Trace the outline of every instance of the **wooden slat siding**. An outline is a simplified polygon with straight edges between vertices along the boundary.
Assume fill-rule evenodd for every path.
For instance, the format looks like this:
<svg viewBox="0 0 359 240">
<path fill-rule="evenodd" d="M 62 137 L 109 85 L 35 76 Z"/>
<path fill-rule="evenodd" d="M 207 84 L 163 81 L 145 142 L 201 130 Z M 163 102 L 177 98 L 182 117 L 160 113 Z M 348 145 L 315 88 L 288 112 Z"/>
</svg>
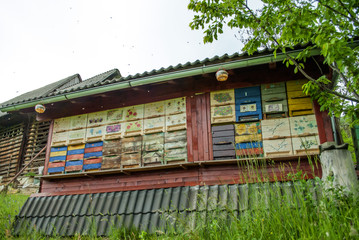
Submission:
<svg viewBox="0 0 359 240">
<path fill-rule="evenodd" d="M 187 140 L 188 160 L 189 162 L 198 161 L 213 160 L 212 145 L 212 136 L 210 124 L 210 102 L 209 104 L 210 97 L 208 93 L 192 96 L 187 98 Z"/>
<path fill-rule="evenodd" d="M 314 106 L 314 110 L 318 128 L 320 144 L 322 144 L 326 142 L 334 141 L 334 138 L 333 131 L 330 118 L 327 111 L 321 112 L 320 110 L 320 106 L 317 101 L 312 102 Z"/>
<path fill-rule="evenodd" d="M 206 160 L 212 160 L 213 158 L 213 148 L 212 135 L 211 120 L 210 122 L 211 116 L 210 98 L 210 94 L 208 93 L 204 96 L 206 97 L 205 104 L 205 109 L 207 121 L 206 120 L 207 126 L 208 146 L 208 159 Z"/>
<path fill-rule="evenodd" d="M 196 102 L 196 109 L 197 123 L 197 127 L 198 145 L 198 159 L 199 161 L 203 161 L 204 159 L 204 142 L 203 125 L 204 125 L 202 117 L 203 116 L 202 105 L 202 100 L 203 94 L 199 95 L 197 95 L 195 96 Z"/>
<path fill-rule="evenodd" d="M 19 168 L 19 163 L 21 147 L 23 146 L 22 142 L 24 135 L 24 127 L 25 129 L 24 123 L 20 123 L 9 127 L 3 127 L 0 131 L 0 152 L 1 150 L 0 159 L 0 175 L 2 178 L 2 184 L 6 183 L 12 179 L 15 175 Z"/>
<path fill-rule="evenodd" d="M 191 96 L 186 98 L 186 110 L 187 128 L 187 146 L 188 162 L 192 162 L 194 161 L 193 144 L 192 139 L 193 141 L 193 136 L 192 131 L 193 133 L 192 115 L 192 104 L 191 98 L 194 96 Z"/>
<path fill-rule="evenodd" d="M 178 169 L 164 170 L 149 172 L 134 172 L 129 175 L 121 174 L 105 175 L 101 175 L 90 177 L 43 180 L 43 187 L 41 193 L 33 195 L 34 196 L 60 195 L 93 193 L 119 191 L 124 191 L 184 186 L 207 185 L 230 184 L 241 184 L 251 182 L 258 182 L 258 178 L 263 180 L 267 179 L 270 181 L 289 181 L 288 177 L 288 173 L 295 173 L 299 168 L 307 178 L 314 178 L 312 168 L 307 160 L 301 159 L 299 167 L 297 160 L 289 160 L 267 164 L 265 171 L 261 169 L 258 170 L 259 176 L 257 176 L 257 172 L 248 171 L 248 166 L 239 164 L 217 165 L 208 165 L 204 167 L 197 167 L 186 169 Z M 315 170 L 315 175 L 321 178 L 321 169 L 319 164 Z"/>
</svg>

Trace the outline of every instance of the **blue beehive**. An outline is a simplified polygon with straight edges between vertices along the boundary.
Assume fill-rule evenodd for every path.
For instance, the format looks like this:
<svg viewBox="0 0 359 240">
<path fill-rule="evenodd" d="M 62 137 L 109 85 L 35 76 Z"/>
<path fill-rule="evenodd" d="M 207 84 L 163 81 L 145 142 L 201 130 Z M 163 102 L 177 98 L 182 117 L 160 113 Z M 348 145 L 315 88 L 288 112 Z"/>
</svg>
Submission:
<svg viewBox="0 0 359 240">
<path fill-rule="evenodd" d="M 236 121 L 239 122 L 247 121 L 258 120 L 262 119 L 261 95 L 261 94 L 259 85 L 254 87 L 241 88 L 235 89 L 235 101 L 236 117 Z"/>
</svg>

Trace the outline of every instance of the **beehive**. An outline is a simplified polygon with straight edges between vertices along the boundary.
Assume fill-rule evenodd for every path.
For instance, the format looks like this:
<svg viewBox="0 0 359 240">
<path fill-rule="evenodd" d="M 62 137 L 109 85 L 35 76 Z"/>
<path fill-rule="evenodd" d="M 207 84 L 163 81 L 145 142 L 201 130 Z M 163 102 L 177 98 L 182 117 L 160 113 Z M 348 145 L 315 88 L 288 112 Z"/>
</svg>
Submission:
<svg viewBox="0 0 359 240">
<path fill-rule="evenodd" d="M 264 119 L 281 117 L 285 117 L 288 116 L 288 106 L 286 93 L 285 84 L 284 82 L 280 82 L 278 83 L 262 84 L 261 87 L 261 92 L 262 108 L 264 116 Z"/>
<path fill-rule="evenodd" d="M 249 122 L 247 123 L 235 124 L 235 133 L 236 151 L 236 155 L 241 158 L 246 157 L 251 157 L 261 155 L 263 154 L 262 137 L 262 132 L 260 122 Z"/>
<path fill-rule="evenodd" d="M 142 136 L 135 136 L 131 137 L 126 137 L 122 139 L 121 140 L 121 166 L 124 167 L 137 167 L 141 166 L 142 146 Z"/>
<path fill-rule="evenodd" d="M 262 119 L 261 98 L 260 93 L 260 87 L 258 86 L 254 86 L 256 87 L 251 87 L 235 89 L 235 103 L 236 121 L 239 122 L 247 121 L 258 120 Z"/>
<path fill-rule="evenodd" d="M 84 170 L 86 171 L 91 170 L 97 170 L 101 168 L 102 158 L 103 154 L 102 149 L 103 151 L 103 141 L 98 141 L 100 142 L 86 143 L 84 153 L 83 171 Z"/>
<path fill-rule="evenodd" d="M 187 131 L 185 130 L 181 130 L 179 131 L 175 131 L 167 132 L 165 133 L 164 146 L 164 163 L 182 162 L 186 162 L 187 160 Z"/>
<path fill-rule="evenodd" d="M 143 164 L 145 165 L 149 165 L 149 164 L 153 165 L 162 164 L 164 160 L 164 133 L 156 133 L 154 134 L 147 134 L 143 136 L 142 147 L 143 153 L 142 151 L 142 156 Z"/>
<path fill-rule="evenodd" d="M 306 95 L 303 92 L 302 86 L 309 81 L 305 80 L 292 80 L 294 81 L 290 81 L 286 82 L 288 99 L 289 115 L 290 116 L 298 116 L 310 114 L 313 114 L 313 107 L 312 102 L 310 96 Z"/>
<path fill-rule="evenodd" d="M 210 93 L 211 116 L 211 123 L 213 124 L 220 123 L 235 122 L 236 118 L 235 111 L 235 98 L 234 89 L 228 89 L 230 90 L 215 91 Z"/>
<path fill-rule="evenodd" d="M 225 159 L 234 159 L 236 158 L 235 147 L 235 129 L 233 124 L 228 124 L 224 125 L 212 126 L 212 134 L 213 140 L 212 138 L 213 146 L 213 154 L 214 160 Z"/>
</svg>

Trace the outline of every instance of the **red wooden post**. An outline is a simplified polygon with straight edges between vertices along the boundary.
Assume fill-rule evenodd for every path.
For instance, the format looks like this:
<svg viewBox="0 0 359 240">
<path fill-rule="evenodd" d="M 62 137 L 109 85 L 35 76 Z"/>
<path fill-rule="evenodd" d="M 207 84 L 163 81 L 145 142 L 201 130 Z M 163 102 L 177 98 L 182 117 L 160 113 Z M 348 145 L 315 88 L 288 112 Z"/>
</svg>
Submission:
<svg viewBox="0 0 359 240">
<path fill-rule="evenodd" d="M 314 108 L 318 129 L 319 134 L 320 144 L 322 144 L 326 142 L 330 142 L 334 141 L 334 138 L 333 131 L 330 118 L 327 111 L 320 112 L 320 105 L 316 102 L 318 101 L 314 101 Z"/>
</svg>

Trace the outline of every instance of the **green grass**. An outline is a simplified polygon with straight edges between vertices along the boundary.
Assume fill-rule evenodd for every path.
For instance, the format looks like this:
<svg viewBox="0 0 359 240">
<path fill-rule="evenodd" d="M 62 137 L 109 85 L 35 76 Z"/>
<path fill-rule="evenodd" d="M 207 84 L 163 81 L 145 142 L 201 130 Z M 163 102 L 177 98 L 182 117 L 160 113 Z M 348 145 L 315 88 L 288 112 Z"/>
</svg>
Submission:
<svg viewBox="0 0 359 240">
<path fill-rule="evenodd" d="M 11 223 L 13 222 L 14 218 L 19 212 L 22 206 L 25 202 L 29 196 L 28 195 L 14 194 L 7 194 L 1 193 L 0 196 L 0 239 L 4 239 L 10 236 L 11 230 Z"/>
</svg>

